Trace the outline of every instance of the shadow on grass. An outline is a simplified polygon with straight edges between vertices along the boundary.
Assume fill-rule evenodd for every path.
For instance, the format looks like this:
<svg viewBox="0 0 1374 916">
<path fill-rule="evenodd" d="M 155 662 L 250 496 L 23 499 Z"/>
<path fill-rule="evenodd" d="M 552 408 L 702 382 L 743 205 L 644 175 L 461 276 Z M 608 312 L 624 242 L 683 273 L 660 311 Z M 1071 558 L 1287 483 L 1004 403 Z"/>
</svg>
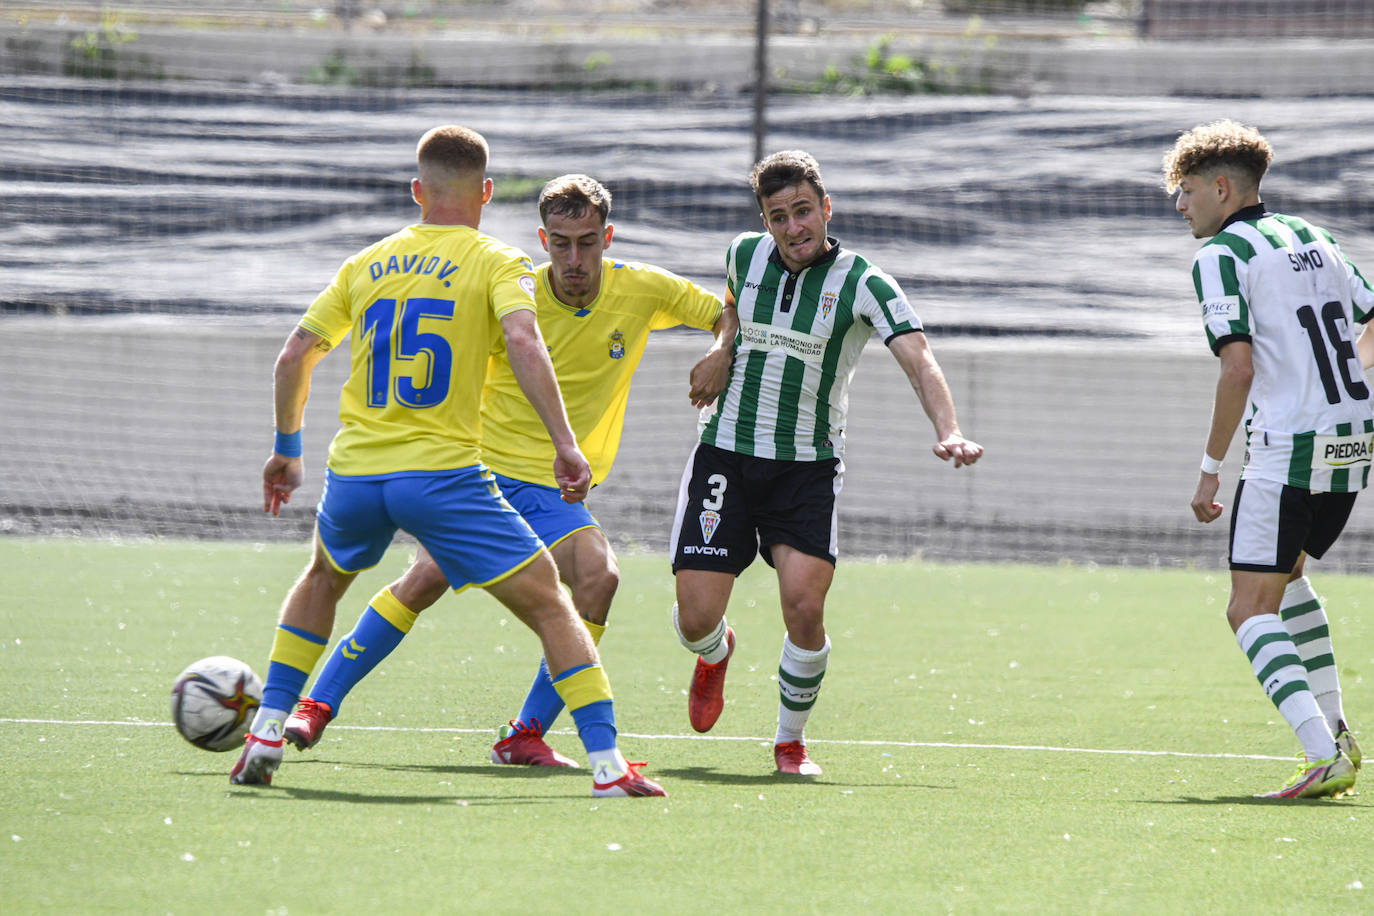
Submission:
<svg viewBox="0 0 1374 916">
<path fill-rule="evenodd" d="M 583 781 L 591 777 L 586 769 L 483 765 L 451 765 L 345 761 L 313 758 L 292 761 L 289 757 L 275 776 L 273 784 L 265 786 L 230 786 L 231 790 L 252 792 L 245 797 L 362 804 L 486 806 L 506 804 L 548 804 L 591 799 Z M 318 767 L 337 769 L 340 784 L 349 782 L 348 771 L 373 771 L 475 777 L 502 780 L 530 780 L 545 783 L 563 776 L 579 776 L 578 791 L 569 791 L 570 785 L 565 780 L 549 785 L 550 791 L 536 795 L 516 794 L 387 794 L 291 785 L 289 773 L 314 768 L 313 779 L 319 779 Z M 228 784 L 227 772 L 187 771 L 174 771 L 174 775 L 222 779 Z"/>
<path fill-rule="evenodd" d="M 551 804 L 565 801 L 574 797 L 579 800 L 588 797 L 585 792 L 574 796 L 567 794 L 534 796 L 522 795 L 488 795 L 484 796 L 439 794 L 429 795 L 397 795 L 373 794 L 291 786 L 280 786 L 280 791 L 294 800 L 356 804 L 409 805 L 472 807 L 519 804 Z M 265 787 L 267 791 L 277 791 L 279 787 Z"/>
<path fill-rule="evenodd" d="M 591 777 L 586 768 L 497 765 L 489 763 L 477 764 L 437 764 L 392 762 L 334 761 L 319 760 L 311 762 L 350 769 L 434 774 L 445 775 L 481 776 L 502 779 L 529 779 L 544 780 L 566 776 Z"/>
<path fill-rule="evenodd" d="M 1290 807 L 1295 805 L 1309 807 L 1332 806 L 1332 810 L 1348 809 L 1352 808 L 1365 809 L 1373 807 L 1370 803 L 1347 797 L 1339 799 L 1321 798 L 1291 799 L 1248 796 L 1221 796 L 1209 798 L 1185 796 L 1175 799 L 1159 799 L 1141 803 L 1152 804 L 1183 805 L 1233 805 Z"/>
<path fill-rule="evenodd" d="M 706 783 L 761 787 L 784 785 L 815 785 L 839 788 L 883 788 L 945 790 L 954 787 L 902 781 L 860 782 L 822 777 L 809 777 L 772 771 L 759 773 L 743 773 L 731 771 L 718 771 L 711 768 L 697 767 L 664 768 L 651 775 L 658 778 Z"/>
</svg>

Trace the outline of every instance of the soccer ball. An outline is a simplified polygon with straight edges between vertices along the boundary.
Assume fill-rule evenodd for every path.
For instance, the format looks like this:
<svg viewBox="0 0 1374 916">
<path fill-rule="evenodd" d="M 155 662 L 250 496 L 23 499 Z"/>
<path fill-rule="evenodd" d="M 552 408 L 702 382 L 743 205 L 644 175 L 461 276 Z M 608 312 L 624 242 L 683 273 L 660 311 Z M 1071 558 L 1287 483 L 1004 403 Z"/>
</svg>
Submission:
<svg viewBox="0 0 1374 916">
<path fill-rule="evenodd" d="M 181 736 L 197 747 L 212 751 L 226 751 L 241 746 L 261 701 L 263 684 L 258 675 L 244 662 L 228 656 L 211 656 L 192 663 L 179 674 L 174 683 L 171 695 L 172 720 Z"/>
</svg>

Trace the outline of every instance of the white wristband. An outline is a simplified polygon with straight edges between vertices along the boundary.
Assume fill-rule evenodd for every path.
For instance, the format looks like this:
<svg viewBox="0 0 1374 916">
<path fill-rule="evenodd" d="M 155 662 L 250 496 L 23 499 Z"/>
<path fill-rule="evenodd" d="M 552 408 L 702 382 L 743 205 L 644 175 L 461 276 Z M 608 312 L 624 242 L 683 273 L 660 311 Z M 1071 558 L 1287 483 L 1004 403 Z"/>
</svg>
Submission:
<svg viewBox="0 0 1374 916">
<path fill-rule="evenodd" d="M 1218 475 L 1222 467 L 1222 461 L 1214 458 L 1204 452 L 1204 455 L 1201 462 L 1201 471 L 1207 474 Z"/>
</svg>

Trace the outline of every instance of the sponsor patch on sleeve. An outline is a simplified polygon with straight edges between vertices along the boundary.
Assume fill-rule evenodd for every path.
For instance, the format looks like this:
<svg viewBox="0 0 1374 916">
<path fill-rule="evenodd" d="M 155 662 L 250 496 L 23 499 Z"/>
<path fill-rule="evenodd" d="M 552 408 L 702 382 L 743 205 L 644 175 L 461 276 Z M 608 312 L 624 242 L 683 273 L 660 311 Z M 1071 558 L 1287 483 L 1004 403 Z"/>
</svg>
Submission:
<svg viewBox="0 0 1374 916">
<path fill-rule="evenodd" d="M 523 275 L 518 278 L 518 285 L 528 294 L 533 298 L 535 294 L 535 282 L 533 277 L 529 275 Z"/>
<path fill-rule="evenodd" d="M 1207 299 L 1201 302 L 1202 315 L 1204 322 L 1210 322 L 1217 319 L 1229 322 L 1239 320 L 1240 316 L 1240 301 L 1238 296 L 1226 296 Z"/>
</svg>

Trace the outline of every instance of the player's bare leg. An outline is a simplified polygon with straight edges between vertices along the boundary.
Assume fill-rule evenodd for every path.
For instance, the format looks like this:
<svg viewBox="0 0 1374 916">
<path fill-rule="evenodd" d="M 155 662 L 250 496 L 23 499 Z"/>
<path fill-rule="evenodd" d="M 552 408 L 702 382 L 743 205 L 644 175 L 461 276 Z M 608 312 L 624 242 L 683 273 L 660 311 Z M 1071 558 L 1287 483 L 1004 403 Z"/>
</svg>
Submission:
<svg viewBox="0 0 1374 916">
<path fill-rule="evenodd" d="M 331 563 L 317 537 L 311 560 L 296 581 L 283 603 L 279 616 L 279 624 L 288 626 L 323 637 L 327 639 L 332 631 L 337 605 L 358 574 L 342 572 Z"/>
<path fill-rule="evenodd" d="M 723 709 L 723 690 L 728 664 L 735 648 L 735 634 L 725 621 L 725 614 L 735 577 L 732 573 L 702 570 L 679 569 L 675 577 L 676 602 L 673 608 L 673 625 L 683 646 L 698 656 L 694 669 L 688 700 L 689 722 L 697 732 L 707 732 L 713 727 Z"/>
<path fill-rule="evenodd" d="M 393 595 L 408 609 L 417 614 L 429 608 L 449 591 L 449 584 L 443 573 L 424 548 L 417 545 L 417 554 L 415 559 L 403 575 L 388 586 Z"/>
<path fill-rule="evenodd" d="M 571 589 L 573 605 L 581 618 L 596 624 L 604 624 L 620 582 L 620 572 L 615 554 L 608 540 L 599 528 L 584 528 L 573 532 L 549 549 L 558 569 L 561 579 Z"/>
</svg>

